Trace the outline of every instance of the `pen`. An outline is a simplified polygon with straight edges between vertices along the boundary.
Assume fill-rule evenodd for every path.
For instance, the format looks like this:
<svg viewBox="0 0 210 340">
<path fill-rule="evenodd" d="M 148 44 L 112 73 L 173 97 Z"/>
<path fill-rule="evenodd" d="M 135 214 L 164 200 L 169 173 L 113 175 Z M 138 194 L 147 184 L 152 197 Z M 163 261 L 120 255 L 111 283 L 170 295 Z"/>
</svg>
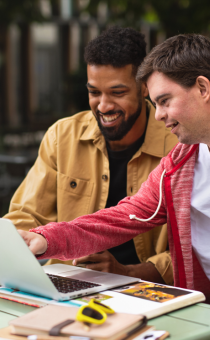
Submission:
<svg viewBox="0 0 210 340">
<path fill-rule="evenodd" d="M 26 338 L 29 340 L 64 340 L 66 337 L 66 339 L 75 340 L 91 340 L 91 338 L 82 336 L 73 336 L 75 335 L 69 336 L 57 336 L 41 335 L 31 335 Z"/>
<path fill-rule="evenodd" d="M 38 308 L 41 307 L 40 305 L 33 303 L 19 300 L 12 297 L 13 298 L 2 296 L 0 294 L 0 299 L 3 299 L 8 300 L 14 302 L 15 302 L 26 305 Z"/>
</svg>

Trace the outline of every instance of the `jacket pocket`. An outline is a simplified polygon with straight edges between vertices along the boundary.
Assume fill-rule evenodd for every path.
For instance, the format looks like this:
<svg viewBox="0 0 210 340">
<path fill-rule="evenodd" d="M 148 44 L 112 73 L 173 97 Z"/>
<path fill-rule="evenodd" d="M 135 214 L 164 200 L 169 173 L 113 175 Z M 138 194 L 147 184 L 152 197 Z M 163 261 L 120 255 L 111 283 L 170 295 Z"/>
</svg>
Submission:
<svg viewBox="0 0 210 340">
<path fill-rule="evenodd" d="M 78 195 L 86 196 L 90 197 L 92 193 L 94 183 L 90 181 L 78 179 L 79 178 L 67 176 L 63 174 L 59 173 L 57 173 L 57 186 L 58 188 L 69 192 L 73 194 Z"/>
<path fill-rule="evenodd" d="M 94 182 L 80 179 L 75 177 L 67 176 L 61 173 L 57 173 L 57 209 L 58 221 L 69 221 L 74 219 L 78 217 L 89 213 L 89 207 L 94 186 Z"/>
</svg>

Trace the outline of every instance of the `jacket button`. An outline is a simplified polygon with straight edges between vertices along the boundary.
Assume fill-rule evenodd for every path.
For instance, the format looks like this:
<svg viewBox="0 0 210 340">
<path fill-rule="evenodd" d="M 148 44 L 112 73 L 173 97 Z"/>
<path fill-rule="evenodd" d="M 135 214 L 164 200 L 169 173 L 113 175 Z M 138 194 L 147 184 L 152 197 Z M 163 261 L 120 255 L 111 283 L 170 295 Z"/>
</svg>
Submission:
<svg viewBox="0 0 210 340">
<path fill-rule="evenodd" d="M 70 183 L 70 187 L 74 189 L 77 187 L 77 183 L 75 181 L 71 181 Z"/>
<path fill-rule="evenodd" d="M 108 176 L 106 175 L 102 175 L 102 179 L 105 181 L 109 180 L 108 179 Z"/>
</svg>

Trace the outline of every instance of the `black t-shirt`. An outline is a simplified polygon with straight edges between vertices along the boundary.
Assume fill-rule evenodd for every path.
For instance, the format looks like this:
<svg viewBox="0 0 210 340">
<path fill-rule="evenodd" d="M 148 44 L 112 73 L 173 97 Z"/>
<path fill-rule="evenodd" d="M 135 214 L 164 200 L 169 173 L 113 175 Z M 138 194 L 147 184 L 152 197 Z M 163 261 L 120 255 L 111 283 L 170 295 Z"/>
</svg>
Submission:
<svg viewBox="0 0 210 340">
<path fill-rule="evenodd" d="M 119 151 L 115 151 L 111 150 L 107 143 L 107 149 L 109 158 L 110 180 L 109 193 L 107 201 L 106 208 L 117 205 L 120 200 L 127 196 L 127 189 L 126 191 L 127 183 L 127 165 L 130 160 L 137 151 L 140 148 L 144 141 L 145 136 L 145 132 L 135 143 L 130 146 L 125 150 Z M 136 264 L 140 263 L 140 262 L 137 256 L 134 244 L 133 239 L 118 246 L 108 249 L 112 255 L 116 258 L 118 262 L 124 265 L 131 264 Z"/>
</svg>

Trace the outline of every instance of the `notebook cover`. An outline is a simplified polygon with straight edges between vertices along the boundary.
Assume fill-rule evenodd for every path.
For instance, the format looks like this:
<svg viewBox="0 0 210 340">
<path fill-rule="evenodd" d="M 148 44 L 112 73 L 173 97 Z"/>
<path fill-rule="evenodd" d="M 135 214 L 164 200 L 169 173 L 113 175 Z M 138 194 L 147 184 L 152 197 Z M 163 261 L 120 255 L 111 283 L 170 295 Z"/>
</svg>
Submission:
<svg viewBox="0 0 210 340">
<path fill-rule="evenodd" d="M 10 324 L 15 331 L 15 334 L 21 334 L 21 329 L 24 330 L 25 334 L 48 334 L 49 330 L 55 325 L 64 321 L 68 319 L 75 319 L 78 308 L 74 307 L 67 307 L 51 305 L 48 305 L 25 315 L 14 320 L 10 321 Z M 144 316 L 121 313 L 117 313 L 108 316 L 106 322 L 100 326 L 96 325 L 91 325 L 90 330 L 87 332 L 84 328 L 83 323 L 76 321 L 70 325 L 64 327 L 61 331 L 61 335 L 74 335 L 87 336 L 91 338 L 97 338 L 106 339 L 114 337 L 115 335 L 133 327 L 141 320 L 142 320 Z"/>
</svg>

